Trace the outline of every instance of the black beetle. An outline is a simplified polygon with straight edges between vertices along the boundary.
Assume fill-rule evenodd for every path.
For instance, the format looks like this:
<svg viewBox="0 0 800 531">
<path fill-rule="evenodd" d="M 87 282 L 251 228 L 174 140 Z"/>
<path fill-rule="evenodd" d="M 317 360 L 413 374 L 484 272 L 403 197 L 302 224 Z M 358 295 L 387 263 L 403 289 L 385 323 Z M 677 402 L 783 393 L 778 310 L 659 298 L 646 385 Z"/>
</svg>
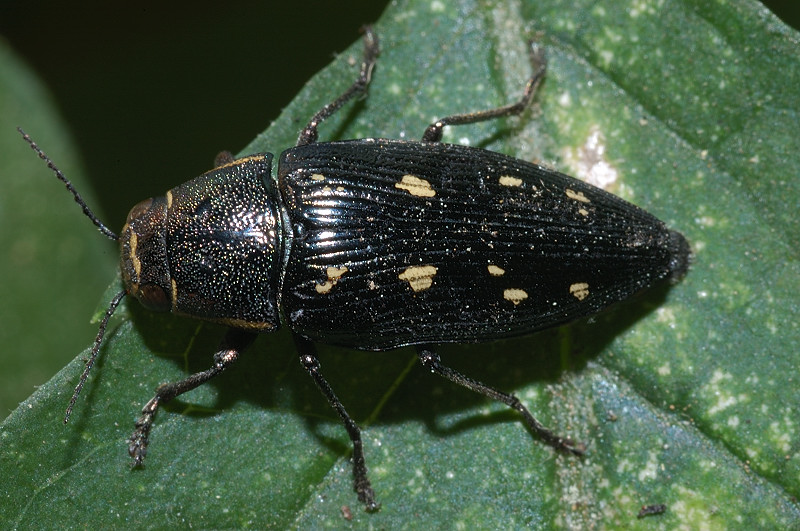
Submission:
<svg viewBox="0 0 800 531">
<path fill-rule="evenodd" d="M 553 170 L 490 151 L 440 142 L 444 126 L 473 123 L 521 113 L 530 103 L 546 72 L 542 49 L 531 43 L 532 74 L 519 101 L 501 108 L 446 117 L 428 126 L 420 141 L 369 139 L 317 143 L 319 124 L 368 87 L 379 49 L 376 34 L 366 27 L 364 56 L 358 79 L 336 100 L 322 108 L 301 132 L 296 145 L 282 153 L 273 179 L 270 153 L 257 154 L 234 160 L 229 153 L 220 154 L 212 171 L 132 208 L 119 238 L 96 218 L 70 183 L 24 131 L 23 136 L 66 185 L 89 218 L 109 237 L 120 241 L 122 277 L 125 287 L 111 302 L 65 416 L 66 422 L 99 351 L 108 320 L 126 293 L 134 296 L 146 307 L 229 325 L 211 368 L 175 383 L 161 385 L 143 409 L 128 447 L 135 465 L 141 464 L 147 452 L 149 434 L 158 406 L 210 380 L 231 365 L 260 332 L 291 329 L 302 364 L 341 418 L 353 444 L 354 489 L 369 511 L 379 508 L 367 474 L 360 431 L 321 373 L 315 341 L 377 352 L 414 344 L 422 364 L 433 372 L 518 410 L 531 430 L 553 448 L 580 455 L 585 447 L 544 428 L 515 396 L 503 393 L 444 366 L 432 345 L 488 341 L 531 333 L 590 315 L 660 281 L 680 279 L 687 271 L 691 252 L 683 236 L 643 210 L 611 194 Z"/>
</svg>

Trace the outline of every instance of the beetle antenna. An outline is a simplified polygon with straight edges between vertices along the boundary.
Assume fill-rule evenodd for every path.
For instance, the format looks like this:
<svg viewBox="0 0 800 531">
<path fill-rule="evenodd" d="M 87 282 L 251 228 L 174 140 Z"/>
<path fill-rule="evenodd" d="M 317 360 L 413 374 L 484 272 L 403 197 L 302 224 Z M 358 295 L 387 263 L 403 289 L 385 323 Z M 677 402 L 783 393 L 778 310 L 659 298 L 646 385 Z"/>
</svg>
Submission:
<svg viewBox="0 0 800 531">
<path fill-rule="evenodd" d="M 119 304 L 126 294 L 124 290 L 117 293 L 111 301 L 102 320 L 88 360 L 79 382 L 75 389 L 68 406 L 65 414 L 64 423 L 68 422 L 73 408 L 80 393 L 88 377 L 89 373 L 95 362 L 109 321 Z"/>
<path fill-rule="evenodd" d="M 77 191 L 72 184 L 51 160 L 22 128 L 18 127 L 17 129 L 24 139 L 55 174 L 57 178 L 63 182 L 68 190 L 73 194 L 75 200 L 82 208 L 84 213 L 99 229 L 104 235 L 111 239 L 116 241 L 119 239 L 118 235 L 105 226 L 96 216 Z"/>
</svg>

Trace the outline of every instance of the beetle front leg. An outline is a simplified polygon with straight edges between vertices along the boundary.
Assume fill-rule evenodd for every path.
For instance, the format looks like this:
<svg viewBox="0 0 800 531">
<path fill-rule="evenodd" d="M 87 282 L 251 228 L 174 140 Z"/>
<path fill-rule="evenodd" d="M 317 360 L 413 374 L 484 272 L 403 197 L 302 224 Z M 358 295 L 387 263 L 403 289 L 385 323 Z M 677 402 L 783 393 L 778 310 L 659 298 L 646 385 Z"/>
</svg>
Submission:
<svg viewBox="0 0 800 531">
<path fill-rule="evenodd" d="M 354 489 L 358 495 L 359 500 L 364 503 L 367 511 L 372 512 L 379 510 L 381 506 L 375 500 L 374 492 L 369 481 L 364 455 L 362 440 L 359 427 L 351 418 L 327 381 L 320 372 L 320 363 L 316 354 L 316 348 L 312 342 L 295 334 L 294 339 L 299 353 L 301 362 L 331 406 L 338 414 L 344 425 L 353 444 L 353 463 Z"/>
<path fill-rule="evenodd" d="M 546 443 L 557 450 L 571 453 L 579 456 L 584 454 L 585 446 L 581 443 L 576 443 L 570 439 L 556 435 L 537 420 L 516 396 L 499 391 L 480 382 L 467 377 L 451 368 L 442 365 L 440 358 L 430 347 L 418 346 L 417 351 L 421 364 L 432 372 L 446 378 L 459 385 L 505 404 L 519 412 L 523 417 L 529 428 Z"/>
<path fill-rule="evenodd" d="M 254 341 L 256 334 L 232 328 L 227 332 L 220 345 L 219 349 L 214 355 L 214 364 L 207 370 L 196 373 L 181 381 L 161 385 L 157 388 L 155 396 L 143 407 L 141 417 L 135 422 L 135 430 L 129 440 L 129 453 L 133 460 L 133 466 L 141 465 L 147 453 L 149 435 L 155 415 L 160 405 L 207 382 L 221 373 L 238 359 L 239 354 Z"/>
</svg>

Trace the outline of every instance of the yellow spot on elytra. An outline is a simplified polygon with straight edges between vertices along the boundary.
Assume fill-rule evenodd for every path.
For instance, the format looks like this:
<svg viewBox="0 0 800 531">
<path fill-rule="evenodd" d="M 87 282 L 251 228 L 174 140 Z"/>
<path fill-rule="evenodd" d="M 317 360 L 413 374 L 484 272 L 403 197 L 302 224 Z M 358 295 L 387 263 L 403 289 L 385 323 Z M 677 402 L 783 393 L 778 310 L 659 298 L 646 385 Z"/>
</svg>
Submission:
<svg viewBox="0 0 800 531">
<path fill-rule="evenodd" d="M 585 196 L 583 192 L 575 192 L 574 190 L 567 188 L 565 192 L 568 198 L 576 200 L 585 203 L 590 203 L 591 201 Z"/>
<path fill-rule="evenodd" d="M 509 301 L 516 305 L 520 304 L 524 300 L 528 298 L 528 294 L 524 290 L 520 289 L 505 289 L 503 293 L 504 299 Z"/>
<path fill-rule="evenodd" d="M 317 283 L 315 287 L 316 291 L 320 294 L 325 294 L 329 293 L 339 280 L 349 269 L 345 266 L 340 268 L 334 267 L 328 267 L 326 270 L 327 280 L 322 283 Z"/>
<path fill-rule="evenodd" d="M 586 209 L 585 209 L 582 208 L 577 211 L 582 215 L 586 217 L 588 217 L 589 213 Z"/>
<path fill-rule="evenodd" d="M 574 296 L 580 301 L 584 300 L 585 298 L 589 296 L 589 287 L 588 283 L 574 283 L 569 288 L 569 292 Z"/>
<path fill-rule="evenodd" d="M 326 273 L 329 279 L 333 280 L 337 280 L 347 272 L 350 268 L 344 266 L 340 268 L 334 267 L 327 267 Z"/>
<path fill-rule="evenodd" d="M 517 187 L 521 186 L 523 182 L 522 179 L 510 176 L 501 176 L 499 179 L 499 184 L 510 187 Z"/>
<path fill-rule="evenodd" d="M 422 197 L 432 197 L 436 195 L 436 193 L 433 189 L 428 181 L 412 175 L 404 175 L 401 180 L 401 181 L 395 184 L 396 188 L 408 191 L 412 195 Z"/>
<path fill-rule="evenodd" d="M 330 292 L 334 285 L 331 281 L 327 280 L 325 282 L 321 283 L 317 283 L 315 286 L 317 293 L 322 294 L 326 294 Z"/>
<path fill-rule="evenodd" d="M 316 173 L 318 174 L 313 174 L 311 175 L 311 179 L 315 181 L 321 181 L 325 180 L 325 179 L 324 175 L 320 174 Z"/>
<path fill-rule="evenodd" d="M 487 268 L 490 275 L 495 276 L 501 276 L 505 274 L 505 270 L 495 265 L 491 264 L 487 266 Z"/>
<path fill-rule="evenodd" d="M 421 266 L 413 266 L 406 268 L 398 277 L 400 280 L 408 281 L 414 292 L 426 290 L 432 285 L 433 277 L 436 275 L 438 268 L 431 265 L 425 265 Z"/>
<path fill-rule="evenodd" d="M 165 195 L 166 195 L 167 208 L 168 210 L 171 208 L 173 200 L 173 196 L 171 192 L 172 191 L 167 191 Z"/>
</svg>

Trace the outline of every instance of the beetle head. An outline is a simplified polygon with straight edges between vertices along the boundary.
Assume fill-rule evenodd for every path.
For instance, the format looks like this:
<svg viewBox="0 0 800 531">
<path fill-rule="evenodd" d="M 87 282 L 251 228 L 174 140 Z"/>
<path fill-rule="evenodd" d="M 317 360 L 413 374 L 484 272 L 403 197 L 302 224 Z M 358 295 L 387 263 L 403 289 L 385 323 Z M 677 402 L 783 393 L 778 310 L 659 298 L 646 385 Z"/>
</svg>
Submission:
<svg viewBox="0 0 800 531">
<path fill-rule="evenodd" d="M 122 277 L 126 291 L 137 299 L 147 308 L 153 311 L 170 311 L 174 297 L 174 283 L 171 278 L 167 260 L 166 235 L 167 203 L 165 196 L 143 200 L 131 209 L 120 236 L 121 266 Z"/>
</svg>

